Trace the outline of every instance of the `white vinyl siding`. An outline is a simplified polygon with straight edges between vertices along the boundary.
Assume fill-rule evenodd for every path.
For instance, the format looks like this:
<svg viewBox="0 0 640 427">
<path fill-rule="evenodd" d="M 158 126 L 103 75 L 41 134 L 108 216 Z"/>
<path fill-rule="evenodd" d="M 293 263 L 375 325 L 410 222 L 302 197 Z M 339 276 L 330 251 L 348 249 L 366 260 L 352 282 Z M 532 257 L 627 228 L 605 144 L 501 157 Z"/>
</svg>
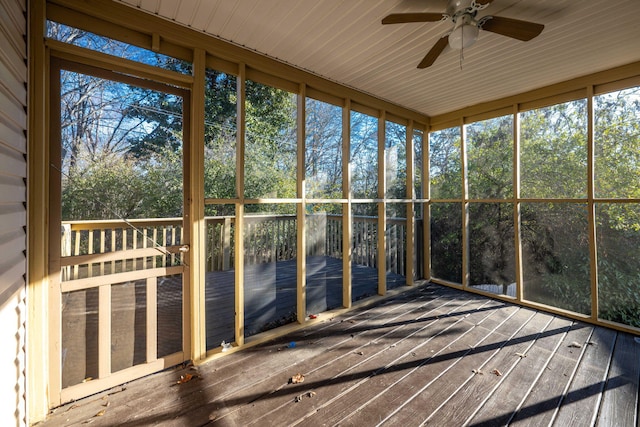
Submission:
<svg viewBox="0 0 640 427">
<path fill-rule="evenodd" d="M 24 373 L 25 365 L 24 345 L 26 310 L 25 302 L 26 246 L 26 147 L 27 97 L 26 82 L 28 76 L 26 62 L 27 55 L 26 40 L 26 0 L 0 0 L 0 254 L 0 333 L 0 378 L 4 379 L 0 386 L 0 426 L 26 426 L 25 383 Z"/>
</svg>

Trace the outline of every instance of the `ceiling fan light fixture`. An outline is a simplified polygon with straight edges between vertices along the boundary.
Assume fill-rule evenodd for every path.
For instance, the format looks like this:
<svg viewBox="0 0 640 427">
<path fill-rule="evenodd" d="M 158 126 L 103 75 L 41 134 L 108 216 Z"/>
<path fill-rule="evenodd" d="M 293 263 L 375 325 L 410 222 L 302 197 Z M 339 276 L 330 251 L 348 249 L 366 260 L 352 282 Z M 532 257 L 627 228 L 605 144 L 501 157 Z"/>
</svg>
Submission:
<svg viewBox="0 0 640 427">
<path fill-rule="evenodd" d="M 478 38 L 479 30 L 478 26 L 471 23 L 463 23 L 456 27 L 448 37 L 449 45 L 452 49 L 460 50 L 468 48 L 476 42 Z"/>
</svg>

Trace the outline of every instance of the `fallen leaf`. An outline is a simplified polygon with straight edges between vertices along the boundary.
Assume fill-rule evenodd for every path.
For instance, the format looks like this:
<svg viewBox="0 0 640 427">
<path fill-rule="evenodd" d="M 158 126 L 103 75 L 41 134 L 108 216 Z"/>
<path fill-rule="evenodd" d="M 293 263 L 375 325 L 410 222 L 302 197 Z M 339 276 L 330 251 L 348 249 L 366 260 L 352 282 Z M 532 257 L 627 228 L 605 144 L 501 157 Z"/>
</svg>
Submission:
<svg viewBox="0 0 640 427">
<path fill-rule="evenodd" d="M 580 348 L 582 347 L 579 343 L 574 341 L 575 342 L 570 343 L 568 346 L 568 347 L 573 348 Z"/>
<path fill-rule="evenodd" d="M 65 412 L 69 411 L 78 407 L 80 405 L 74 404 L 70 406 Z"/>
<path fill-rule="evenodd" d="M 474 374 L 483 375 L 484 373 L 479 369 L 473 369 L 472 371 Z"/>
<path fill-rule="evenodd" d="M 100 411 L 94 415 L 94 417 L 98 417 L 103 416 L 106 412 L 106 410 L 104 409 Z"/>
<path fill-rule="evenodd" d="M 296 374 L 290 378 L 289 383 L 294 384 L 302 383 L 304 380 L 304 375 L 300 374 L 302 373 L 298 373 Z"/>
<path fill-rule="evenodd" d="M 90 381 L 94 379 L 92 377 L 88 377 L 84 379 L 83 378 L 82 383 L 85 383 Z"/>
<path fill-rule="evenodd" d="M 299 395 L 294 398 L 294 402 L 297 403 L 301 401 L 302 399 L 302 395 Z"/>
<path fill-rule="evenodd" d="M 311 398 L 312 397 L 316 395 L 316 392 L 312 391 L 311 391 L 307 393 L 307 396 Z"/>
<path fill-rule="evenodd" d="M 515 355 L 521 358 L 524 358 L 528 356 L 524 353 L 515 353 Z"/>
<path fill-rule="evenodd" d="M 597 343 L 592 341 L 587 342 L 588 346 L 589 345 L 597 346 Z"/>
<path fill-rule="evenodd" d="M 365 354 L 361 351 L 358 351 L 354 353 L 358 355 L 362 355 Z"/>
<path fill-rule="evenodd" d="M 494 369 L 492 372 L 493 374 L 497 376 L 501 376 L 502 374 L 498 369 Z"/>
<path fill-rule="evenodd" d="M 180 379 L 177 382 L 177 384 L 183 384 L 190 381 L 195 378 L 197 377 L 197 375 L 188 373 L 184 375 L 181 375 Z"/>
<path fill-rule="evenodd" d="M 110 405 L 110 401 L 106 401 L 106 402 L 102 404 L 102 406 L 107 407 L 111 406 Z"/>
</svg>

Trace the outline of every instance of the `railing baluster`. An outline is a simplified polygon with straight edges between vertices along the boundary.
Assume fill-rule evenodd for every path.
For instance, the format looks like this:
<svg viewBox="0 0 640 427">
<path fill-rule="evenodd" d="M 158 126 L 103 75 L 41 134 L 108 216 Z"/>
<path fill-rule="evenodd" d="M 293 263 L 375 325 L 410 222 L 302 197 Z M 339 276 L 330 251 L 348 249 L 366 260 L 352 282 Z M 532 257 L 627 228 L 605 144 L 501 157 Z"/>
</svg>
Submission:
<svg viewBox="0 0 640 427">
<path fill-rule="evenodd" d="M 104 253 L 105 251 L 105 236 L 106 230 L 104 229 L 100 229 L 100 253 Z M 102 262 L 99 265 L 99 272 L 100 276 L 101 276 L 105 274 L 105 264 L 106 263 Z"/>
<path fill-rule="evenodd" d="M 115 227 L 111 229 L 111 252 L 115 252 L 116 250 L 116 240 L 117 232 Z M 110 273 L 113 274 L 115 273 L 116 262 L 115 260 L 110 262 L 110 269 L 111 267 Z"/>
<path fill-rule="evenodd" d="M 94 233 L 93 229 L 88 231 L 87 253 L 88 254 L 93 254 L 94 252 Z M 87 266 L 87 277 L 93 277 L 93 263 L 88 263 Z"/>
<path fill-rule="evenodd" d="M 80 253 L 80 249 L 81 231 L 76 229 L 73 233 L 73 238 L 75 239 L 74 244 L 74 248 L 72 256 L 73 255 L 79 255 Z M 74 264 L 72 276 L 73 280 L 78 278 L 79 270 L 79 266 L 75 265 Z"/>
<path fill-rule="evenodd" d="M 162 246 L 164 247 L 168 246 L 167 243 L 167 227 L 163 225 L 162 232 Z M 162 261 L 161 265 L 162 267 L 166 267 L 167 261 L 167 255 L 163 253 L 162 257 Z"/>
<path fill-rule="evenodd" d="M 152 232 L 152 237 L 153 241 L 152 243 L 154 247 L 157 246 L 157 231 L 158 231 L 157 227 L 153 227 Z M 155 255 L 152 259 L 152 268 L 157 268 L 158 266 L 158 257 L 156 256 Z"/>
<path fill-rule="evenodd" d="M 225 217 L 223 223 L 221 224 L 222 248 L 222 261 L 221 270 L 225 271 L 230 269 L 231 247 L 231 217 Z"/>
</svg>

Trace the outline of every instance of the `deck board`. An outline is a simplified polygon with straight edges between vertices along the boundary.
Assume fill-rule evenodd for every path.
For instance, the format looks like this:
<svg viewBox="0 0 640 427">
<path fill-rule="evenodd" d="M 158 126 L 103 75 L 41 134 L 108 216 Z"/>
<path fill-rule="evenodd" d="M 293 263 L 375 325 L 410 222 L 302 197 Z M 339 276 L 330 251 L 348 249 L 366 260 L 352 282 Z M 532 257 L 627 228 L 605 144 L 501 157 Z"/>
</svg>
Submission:
<svg viewBox="0 0 640 427">
<path fill-rule="evenodd" d="M 584 324 L 574 323 L 563 339 L 553 351 L 552 356 L 530 393 L 524 401 L 521 409 L 514 417 L 512 424 L 519 426 L 533 426 L 548 425 L 555 415 L 575 373 L 578 362 L 589 339 L 591 328 Z"/>
<path fill-rule="evenodd" d="M 593 425 L 602 396 L 616 337 L 616 331 L 601 327 L 597 327 L 593 329 L 583 356 L 570 388 L 565 396 L 555 421 L 559 425 Z"/>
<path fill-rule="evenodd" d="M 638 419 L 638 396 L 640 368 L 640 346 L 629 334 L 619 334 L 613 353 L 612 361 L 604 392 L 599 421 L 599 425 L 637 425 Z"/>
<path fill-rule="evenodd" d="M 355 426 L 384 424 L 392 426 L 445 425 L 493 426 L 498 425 L 602 425 L 635 426 L 638 419 L 638 380 L 640 376 L 640 346 L 631 335 L 437 285 L 426 283 L 372 305 L 358 307 L 340 315 L 330 316 L 273 341 L 224 356 L 196 367 L 178 367 L 146 377 L 56 409 L 42 425 L 142 426 L 153 425 L 171 426 L 326 425 Z M 305 375 L 304 383 L 290 385 L 289 378 L 299 372 Z M 177 380 L 188 372 L 198 377 L 181 385 Z M 491 373 L 497 368 L 501 375 Z"/>
</svg>

